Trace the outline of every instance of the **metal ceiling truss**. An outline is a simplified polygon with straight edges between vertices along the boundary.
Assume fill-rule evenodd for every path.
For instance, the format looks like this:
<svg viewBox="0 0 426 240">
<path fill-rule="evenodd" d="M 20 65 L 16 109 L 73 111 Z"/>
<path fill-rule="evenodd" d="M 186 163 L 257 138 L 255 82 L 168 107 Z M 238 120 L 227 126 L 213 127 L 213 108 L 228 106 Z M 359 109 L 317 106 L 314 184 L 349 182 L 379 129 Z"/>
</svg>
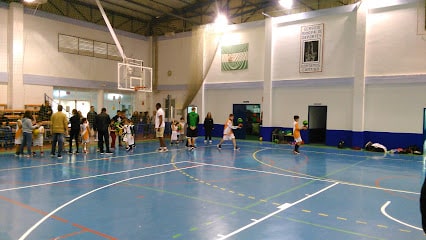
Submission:
<svg viewBox="0 0 426 240">
<path fill-rule="evenodd" d="M 286 10 L 282 9 L 277 0 L 100 0 L 110 21 L 112 26 L 117 29 L 147 36 L 159 36 L 171 33 L 191 31 L 194 26 L 203 25 L 213 22 L 219 12 L 225 13 L 231 23 L 237 24 L 252 21 L 262 20 L 267 16 L 275 17 L 293 13 L 309 11 L 351 4 L 361 0 L 294 0 L 294 10 Z M 39 5 L 31 5 L 25 4 L 26 7 L 33 8 L 39 11 L 44 11 L 50 13 L 101 25 L 105 24 L 97 6 L 94 0 L 48 0 L 47 3 Z M 22 2 L 22 0 L 0 0 L 0 2 Z"/>
</svg>

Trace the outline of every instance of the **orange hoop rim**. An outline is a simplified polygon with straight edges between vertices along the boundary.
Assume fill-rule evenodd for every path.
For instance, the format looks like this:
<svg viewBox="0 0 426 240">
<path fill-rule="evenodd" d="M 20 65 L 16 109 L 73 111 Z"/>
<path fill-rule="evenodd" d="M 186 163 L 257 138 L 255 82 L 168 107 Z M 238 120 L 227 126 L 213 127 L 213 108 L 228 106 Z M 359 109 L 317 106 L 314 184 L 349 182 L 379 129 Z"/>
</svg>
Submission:
<svg viewBox="0 0 426 240">
<path fill-rule="evenodd" d="M 134 89 L 134 91 L 137 91 L 142 90 L 148 88 L 144 86 L 135 86 Z"/>
</svg>

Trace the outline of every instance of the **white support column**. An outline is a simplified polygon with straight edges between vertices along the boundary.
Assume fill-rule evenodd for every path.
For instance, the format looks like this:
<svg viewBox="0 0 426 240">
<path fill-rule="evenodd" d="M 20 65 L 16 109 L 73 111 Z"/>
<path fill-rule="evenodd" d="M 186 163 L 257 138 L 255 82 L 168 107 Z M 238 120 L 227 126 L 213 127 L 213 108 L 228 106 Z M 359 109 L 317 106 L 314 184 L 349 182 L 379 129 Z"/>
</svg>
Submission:
<svg viewBox="0 0 426 240">
<path fill-rule="evenodd" d="M 356 30 L 354 56 L 355 63 L 354 68 L 354 77 L 353 96 L 352 131 L 353 131 L 352 144 L 354 146 L 362 147 L 364 143 L 364 132 L 365 110 L 365 75 L 366 41 L 366 30 L 368 10 L 368 5 L 366 1 L 361 1 L 360 5 L 357 11 L 356 22 Z"/>
<path fill-rule="evenodd" d="M 21 3 L 11 2 L 9 6 L 8 19 L 8 52 L 8 81 L 7 102 L 8 108 L 17 109 L 24 109 L 24 94 L 23 71 L 24 49 L 24 9 Z"/>
<path fill-rule="evenodd" d="M 104 98 L 104 91 L 103 89 L 99 89 L 97 93 L 97 110 L 96 108 L 97 113 L 100 113 L 102 108 L 105 107 Z"/>
<path fill-rule="evenodd" d="M 264 66 L 264 72 L 263 93 L 263 97 L 261 109 L 263 113 L 262 116 L 262 127 L 272 127 L 272 68 L 272 56 L 273 22 L 273 18 L 266 18 L 265 21 L 265 47 L 264 51 L 265 55 Z"/>
</svg>

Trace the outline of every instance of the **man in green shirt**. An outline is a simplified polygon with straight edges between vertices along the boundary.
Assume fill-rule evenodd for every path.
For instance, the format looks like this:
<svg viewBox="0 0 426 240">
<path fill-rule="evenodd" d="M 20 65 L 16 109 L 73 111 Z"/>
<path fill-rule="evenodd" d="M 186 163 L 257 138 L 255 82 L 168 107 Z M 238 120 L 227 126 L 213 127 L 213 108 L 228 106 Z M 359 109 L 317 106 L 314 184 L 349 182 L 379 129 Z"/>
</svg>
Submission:
<svg viewBox="0 0 426 240">
<path fill-rule="evenodd" d="M 188 127 L 187 130 L 188 146 L 189 150 L 191 150 L 195 149 L 195 140 L 197 136 L 198 138 L 198 131 L 199 115 L 195 112 L 196 108 L 194 107 L 192 107 L 191 111 L 187 116 L 187 123 Z"/>
</svg>

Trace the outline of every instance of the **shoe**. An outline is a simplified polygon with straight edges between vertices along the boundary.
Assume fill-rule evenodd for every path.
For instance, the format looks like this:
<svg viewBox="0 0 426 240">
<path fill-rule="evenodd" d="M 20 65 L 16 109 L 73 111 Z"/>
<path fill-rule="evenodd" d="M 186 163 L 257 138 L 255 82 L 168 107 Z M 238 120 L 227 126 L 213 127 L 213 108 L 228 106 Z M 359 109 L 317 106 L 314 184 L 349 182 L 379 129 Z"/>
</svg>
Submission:
<svg viewBox="0 0 426 240">
<path fill-rule="evenodd" d="M 44 156 L 44 152 L 42 152 L 41 151 L 40 156 Z"/>
<path fill-rule="evenodd" d="M 131 149 L 131 147 L 126 147 L 126 151 L 130 151 Z"/>
<path fill-rule="evenodd" d="M 209 144 L 213 143 L 212 142 L 212 140 L 209 140 Z"/>
<path fill-rule="evenodd" d="M 163 152 L 168 152 L 168 150 L 169 149 L 165 148 L 164 147 Z"/>
<path fill-rule="evenodd" d="M 105 152 L 101 151 L 103 152 L 100 152 L 101 155 L 105 154 Z"/>
<path fill-rule="evenodd" d="M 26 158 L 30 158 L 32 156 L 28 154 L 25 155 Z"/>
<path fill-rule="evenodd" d="M 297 151 L 293 151 L 293 153 L 297 155 L 301 153 Z"/>
<path fill-rule="evenodd" d="M 207 140 L 204 140 L 205 145 L 207 142 Z"/>
<path fill-rule="evenodd" d="M 72 151 L 69 151 L 68 154 L 72 154 Z"/>
<path fill-rule="evenodd" d="M 219 144 L 218 143 L 217 147 L 220 151 L 221 148 L 221 145 Z"/>
<path fill-rule="evenodd" d="M 236 151 L 240 150 L 240 149 L 237 145 L 234 149 L 234 151 Z"/>
<path fill-rule="evenodd" d="M 79 154 L 79 151 L 76 151 L 75 154 Z"/>
<path fill-rule="evenodd" d="M 51 157 L 55 157 L 56 155 L 53 153 L 50 154 Z"/>
<path fill-rule="evenodd" d="M 60 155 L 58 155 L 58 159 L 62 159 L 62 156 Z"/>
<path fill-rule="evenodd" d="M 114 153 L 110 151 L 107 151 L 106 154 L 110 154 L 109 155 Z"/>
<path fill-rule="evenodd" d="M 164 152 L 164 149 L 159 149 L 158 152 Z"/>
</svg>

